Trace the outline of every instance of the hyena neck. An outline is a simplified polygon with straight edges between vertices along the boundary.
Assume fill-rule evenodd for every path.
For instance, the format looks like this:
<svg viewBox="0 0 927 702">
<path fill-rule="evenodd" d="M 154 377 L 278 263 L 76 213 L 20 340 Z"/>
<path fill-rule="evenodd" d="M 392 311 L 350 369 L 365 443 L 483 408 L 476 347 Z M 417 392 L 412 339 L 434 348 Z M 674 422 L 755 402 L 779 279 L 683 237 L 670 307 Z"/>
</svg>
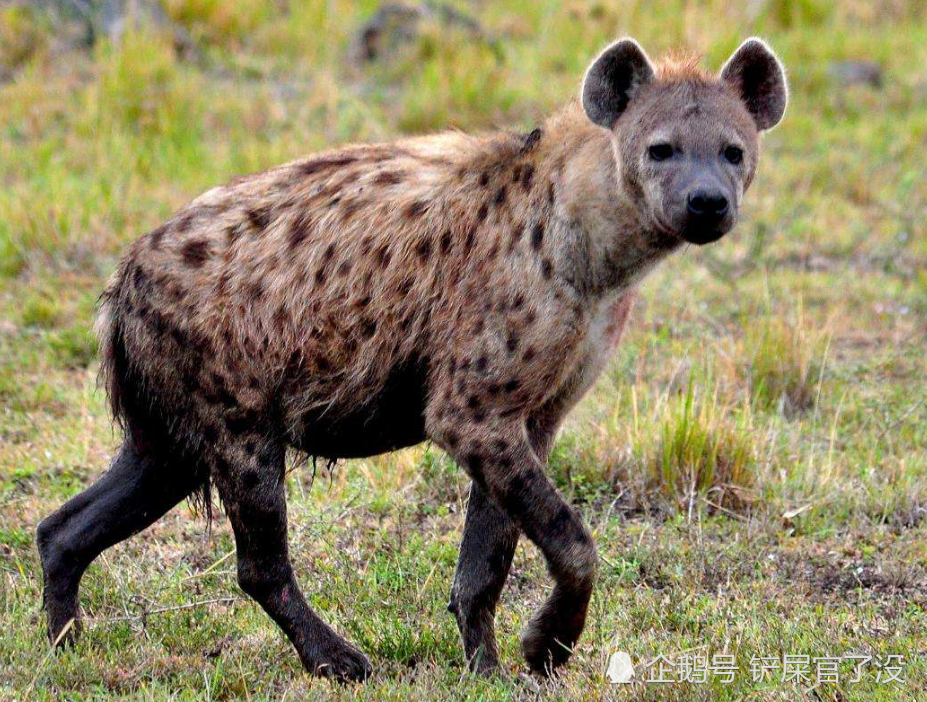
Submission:
<svg viewBox="0 0 927 702">
<path fill-rule="evenodd" d="M 611 139 L 607 131 L 591 123 L 575 102 L 548 120 L 547 131 L 553 138 L 541 157 L 549 162 L 556 193 L 552 219 L 561 247 L 558 270 L 581 294 L 595 298 L 633 287 L 678 245 L 646 225 L 631 197 L 622 184 Z"/>
</svg>

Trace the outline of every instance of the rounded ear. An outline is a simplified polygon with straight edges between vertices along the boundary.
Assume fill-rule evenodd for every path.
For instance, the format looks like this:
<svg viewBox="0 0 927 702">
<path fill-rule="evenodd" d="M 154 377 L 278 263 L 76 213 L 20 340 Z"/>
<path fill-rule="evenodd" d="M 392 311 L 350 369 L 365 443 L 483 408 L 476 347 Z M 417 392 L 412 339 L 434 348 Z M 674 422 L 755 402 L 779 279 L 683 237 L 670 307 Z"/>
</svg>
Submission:
<svg viewBox="0 0 927 702">
<path fill-rule="evenodd" d="M 771 48 L 763 41 L 756 37 L 745 40 L 729 59 L 721 71 L 721 79 L 730 85 L 742 99 L 760 130 L 767 130 L 779 123 L 785 112 L 788 99 L 788 89 L 783 66 Z"/>
<path fill-rule="evenodd" d="M 617 41 L 607 47 L 592 63 L 586 72 L 581 91 L 582 106 L 590 121 L 607 128 L 612 128 L 615 122 L 624 111 L 638 89 L 653 79 L 654 71 L 646 53 L 634 39 L 626 38 Z"/>
</svg>

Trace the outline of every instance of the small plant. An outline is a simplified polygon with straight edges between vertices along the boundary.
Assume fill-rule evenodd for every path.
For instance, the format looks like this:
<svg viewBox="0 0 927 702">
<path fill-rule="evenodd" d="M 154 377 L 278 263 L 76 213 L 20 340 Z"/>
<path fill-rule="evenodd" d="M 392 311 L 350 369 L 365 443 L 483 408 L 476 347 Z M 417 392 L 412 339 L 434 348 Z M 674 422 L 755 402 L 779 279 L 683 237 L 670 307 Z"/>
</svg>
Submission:
<svg viewBox="0 0 927 702">
<path fill-rule="evenodd" d="M 810 328 L 800 305 L 793 320 L 767 312 L 759 321 L 752 319 L 744 322 L 745 331 L 741 352 L 744 361 L 743 376 L 755 404 L 759 408 L 776 410 L 789 418 L 806 411 L 815 404 L 823 374 L 828 340 L 825 334 Z"/>
<path fill-rule="evenodd" d="M 730 408 L 720 405 L 717 388 L 710 394 L 697 391 L 691 381 L 685 395 L 668 398 L 655 422 L 659 427 L 658 442 L 647 451 L 649 478 L 664 492 L 683 504 L 692 503 L 696 496 L 705 496 L 711 505 L 740 510 L 748 505 L 755 480 L 751 417 L 748 410 L 741 411 L 738 422 L 731 418 Z"/>
</svg>

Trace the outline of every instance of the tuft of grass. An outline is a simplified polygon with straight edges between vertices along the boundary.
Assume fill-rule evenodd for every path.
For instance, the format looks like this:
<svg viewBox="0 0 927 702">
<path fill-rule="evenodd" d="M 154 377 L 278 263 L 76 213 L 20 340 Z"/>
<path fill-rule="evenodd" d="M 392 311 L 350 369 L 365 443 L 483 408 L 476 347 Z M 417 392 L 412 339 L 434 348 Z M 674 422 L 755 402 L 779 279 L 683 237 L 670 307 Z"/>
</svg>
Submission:
<svg viewBox="0 0 927 702">
<path fill-rule="evenodd" d="M 740 510 L 752 504 L 752 489 L 756 481 L 756 453 L 751 416 L 748 408 L 743 408 L 735 420 L 731 408 L 720 403 L 718 389 L 709 392 L 697 389 L 691 380 L 684 394 L 669 397 L 654 422 L 658 428 L 654 445 L 644 449 L 647 471 L 651 481 L 680 505 L 690 505 L 699 497 L 704 497 L 712 507 Z"/>
<path fill-rule="evenodd" d="M 774 314 L 768 310 L 761 315 L 747 316 L 743 322 L 744 334 L 741 344 L 740 355 L 743 360 L 742 374 L 753 401 L 758 408 L 777 411 L 789 418 L 813 408 L 823 377 L 829 340 L 825 330 L 810 324 L 800 303 L 794 313 L 788 316 Z"/>
</svg>

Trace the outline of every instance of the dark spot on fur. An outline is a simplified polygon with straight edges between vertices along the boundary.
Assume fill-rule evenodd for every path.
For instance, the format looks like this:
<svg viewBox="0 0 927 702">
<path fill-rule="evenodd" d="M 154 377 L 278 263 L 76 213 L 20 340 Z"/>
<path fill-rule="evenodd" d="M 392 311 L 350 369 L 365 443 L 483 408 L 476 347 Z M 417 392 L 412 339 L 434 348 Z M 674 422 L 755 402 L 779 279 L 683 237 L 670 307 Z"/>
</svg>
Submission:
<svg viewBox="0 0 927 702">
<path fill-rule="evenodd" d="M 308 214 L 302 214 L 296 218 L 291 227 L 288 238 L 288 246 L 290 251 L 294 250 L 308 238 L 312 227 L 312 220 Z"/>
<path fill-rule="evenodd" d="M 512 309 L 517 311 L 522 307 L 525 301 L 525 297 L 522 293 L 518 293 L 513 300 L 512 305 Z"/>
<path fill-rule="evenodd" d="M 528 164 L 524 167 L 521 178 L 521 183 L 522 187 L 526 190 L 530 190 L 535 172 L 535 168 L 532 164 Z"/>
<path fill-rule="evenodd" d="M 242 488 L 249 491 L 254 489 L 259 484 L 259 475 L 257 471 L 253 469 L 244 470 L 242 477 Z M 253 451 L 249 452 L 253 454 Z"/>
<path fill-rule="evenodd" d="M 488 360 L 487 356 L 483 355 L 477 359 L 475 365 L 475 369 L 479 372 L 484 372 L 488 365 Z"/>
<path fill-rule="evenodd" d="M 452 241 L 451 234 L 450 230 L 446 230 L 442 236 L 440 242 L 440 246 L 442 254 L 447 254 L 451 247 Z"/>
<path fill-rule="evenodd" d="M 151 250 L 158 250 L 167 231 L 168 227 L 164 223 L 150 232 L 149 237 L 149 242 Z"/>
<path fill-rule="evenodd" d="M 488 185 L 489 179 L 489 174 L 485 171 L 480 174 L 479 180 L 479 184 L 484 187 Z"/>
<path fill-rule="evenodd" d="M 474 335 L 481 335 L 485 328 L 485 320 L 479 319 L 474 323 L 473 332 Z"/>
<path fill-rule="evenodd" d="M 409 276 L 399 283 L 397 287 L 397 291 L 399 295 L 404 297 L 408 295 L 411 291 L 414 284 L 414 277 Z"/>
<path fill-rule="evenodd" d="M 465 249 L 469 252 L 473 248 L 475 236 L 475 229 L 471 227 L 468 231 L 465 241 Z"/>
<path fill-rule="evenodd" d="M 506 343 L 506 346 L 509 352 L 514 352 L 519 344 L 519 336 L 515 331 L 511 331 L 508 336 Z"/>
<path fill-rule="evenodd" d="M 457 433 L 452 430 L 446 433 L 445 439 L 449 447 L 453 448 L 457 446 L 459 442 L 459 437 Z"/>
<path fill-rule="evenodd" d="M 531 361 L 535 357 L 536 353 L 535 349 L 532 347 L 528 347 L 522 355 L 522 360 L 527 362 Z"/>
<path fill-rule="evenodd" d="M 377 256 L 379 263 L 382 268 L 386 268 L 388 266 L 391 259 L 391 253 L 388 245 L 384 244 L 379 250 Z"/>
<path fill-rule="evenodd" d="M 519 164 L 514 167 L 513 171 L 512 180 L 513 183 L 517 183 L 521 179 L 522 171 L 522 166 L 523 165 Z"/>
<path fill-rule="evenodd" d="M 539 127 L 533 130 L 524 137 L 521 151 L 523 153 L 527 153 L 534 149 L 541 139 L 544 131 Z"/>
<path fill-rule="evenodd" d="M 416 248 L 416 252 L 419 257 L 424 261 L 430 256 L 431 250 L 431 241 L 427 239 L 422 239 L 424 240 L 420 241 Z"/>
<path fill-rule="evenodd" d="M 485 203 L 480 206 L 477 215 L 477 222 L 483 222 L 487 218 L 488 214 L 488 208 Z"/>
<path fill-rule="evenodd" d="M 282 333 L 285 329 L 289 318 L 289 316 L 285 307 L 281 305 L 275 312 L 273 318 L 273 323 L 275 328 L 278 333 Z"/>
<path fill-rule="evenodd" d="M 542 274 L 545 279 L 549 279 L 552 277 L 553 267 L 551 260 L 548 258 L 544 258 L 542 262 Z"/>
<path fill-rule="evenodd" d="M 496 206 L 502 205 L 506 199 L 507 191 L 506 186 L 502 185 L 498 190 L 496 194 L 494 202 Z"/>
<path fill-rule="evenodd" d="M 508 442 L 503 439 L 495 439 L 493 443 L 494 447 L 497 452 L 504 452 L 508 450 Z"/>
<path fill-rule="evenodd" d="M 395 185 L 402 182 L 402 176 L 400 173 L 393 171 L 382 171 L 374 178 L 373 183 L 377 185 Z"/>
<path fill-rule="evenodd" d="M 255 427 L 258 418 L 255 412 L 248 410 L 238 409 L 229 413 L 226 417 L 225 421 L 226 427 L 230 434 L 235 436 L 239 436 L 251 430 Z"/>
<path fill-rule="evenodd" d="M 555 190 L 554 183 L 550 182 L 548 185 L 548 201 L 550 205 L 553 205 L 555 201 Z"/>
<path fill-rule="evenodd" d="M 481 405 L 479 397 L 476 395 L 470 395 L 467 399 L 467 407 L 471 409 L 475 409 L 480 407 Z"/>
<path fill-rule="evenodd" d="M 308 176 L 324 172 L 325 171 L 334 169 L 356 162 L 357 158 L 353 156 L 341 156 L 339 157 L 321 158 L 302 163 L 297 166 L 298 172 L 303 176 Z"/>
<path fill-rule="evenodd" d="M 410 203 L 405 210 L 405 216 L 410 219 L 420 217 L 427 209 L 428 205 L 427 201 L 420 200 Z"/>
<path fill-rule="evenodd" d="M 368 338 L 373 337 L 375 333 L 377 328 L 377 324 L 376 320 L 370 320 L 366 319 L 361 321 L 361 332 L 364 337 Z"/>
<path fill-rule="evenodd" d="M 500 393 L 501 389 L 500 384 L 496 382 L 492 382 L 487 385 L 487 392 L 492 396 L 496 396 Z"/>
<path fill-rule="evenodd" d="M 146 273 L 140 265 L 135 265 L 132 272 L 133 285 L 135 289 L 141 297 L 147 296 L 150 292 L 150 279 Z"/>
<path fill-rule="evenodd" d="M 271 209 L 267 206 L 249 209 L 246 213 L 249 222 L 254 229 L 258 231 L 262 231 L 268 227 L 271 221 Z"/>
<path fill-rule="evenodd" d="M 525 322 L 530 325 L 536 321 L 537 314 L 531 309 L 525 316 Z"/>
<path fill-rule="evenodd" d="M 573 520 L 573 516 L 568 506 L 562 505 L 549 521 L 548 529 L 551 533 L 556 534 L 562 533 L 572 525 Z"/>
<path fill-rule="evenodd" d="M 177 218 L 174 224 L 174 229 L 179 233 L 183 233 L 187 231 L 198 215 L 198 210 L 188 210 Z"/>
<path fill-rule="evenodd" d="M 531 238 L 531 245 L 536 250 L 540 250 L 543 242 L 544 232 L 544 224 L 538 221 L 533 228 Z"/>
<path fill-rule="evenodd" d="M 188 266 L 194 268 L 199 268 L 205 263 L 209 256 L 209 242 L 204 239 L 195 239 L 185 243 L 181 250 L 181 255 L 184 263 Z"/>
<path fill-rule="evenodd" d="M 253 304 L 258 301 L 264 296 L 264 287 L 262 281 L 256 280 L 248 284 L 247 293 Z"/>
<path fill-rule="evenodd" d="M 519 389 L 520 385 L 520 381 L 517 379 L 511 379 L 504 384 L 503 388 L 506 393 L 512 393 Z"/>
</svg>

